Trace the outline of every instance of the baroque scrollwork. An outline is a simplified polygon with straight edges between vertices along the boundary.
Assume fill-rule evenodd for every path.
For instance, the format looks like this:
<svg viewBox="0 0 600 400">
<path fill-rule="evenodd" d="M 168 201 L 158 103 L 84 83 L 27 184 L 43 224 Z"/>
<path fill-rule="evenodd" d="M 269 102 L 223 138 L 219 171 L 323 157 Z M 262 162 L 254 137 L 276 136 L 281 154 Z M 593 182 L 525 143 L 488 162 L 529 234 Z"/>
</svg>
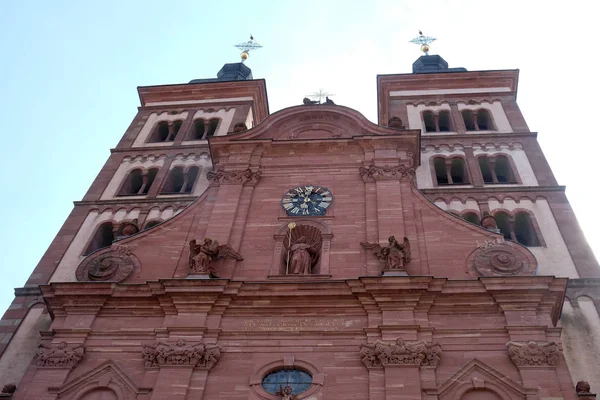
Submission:
<svg viewBox="0 0 600 400">
<path fill-rule="evenodd" d="M 261 175 L 261 171 L 253 171 L 249 168 L 242 171 L 225 171 L 221 170 L 211 171 L 207 173 L 207 179 L 212 183 L 217 185 L 226 184 L 232 184 L 253 185 L 257 184 L 259 180 Z"/>
<path fill-rule="evenodd" d="M 403 365 L 436 366 L 440 358 L 441 348 L 440 344 L 428 344 L 423 341 L 406 341 L 399 338 L 394 342 L 377 341 L 373 344 L 362 345 L 360 351 L 363 362 L 367 368 L 377 368 L 392 365 Z"/>
<path fill-rule="evenodd" d="M 485 276 L 503 276 L 532 274 L 535 270 L 535 263 L 530 260 L 525 251 L 510 243 L 487 240 L 483 244 L 479 244 L 477 249 L 468 257 L 469 262 L 478 275 Z"/>
<path fill-rule="evenodd" d="M 554 342 L 539 342 L 531 341 L 524 343 L 509 341 L 507 344 L 509 356 L 514 365 L 518 367 L 523 366 L 542 366 L 544 365 L 555 366 L 559 358 L 559 352 L 558 345 Z"/>
<path fill-rule="evenodd" d="M 140 268 L 141 264 L 138 258 L 133 254 L 128 246 L 115 246 L 106 251 L 101 252 L 85 259 L 78 267 L 76 271 L 76 276 L 78 281 L 113 281 L 120 282 L 129 276 L 136 268 Z"/>
<path fill-rule="evenodd" d="M 80 344 L 69 346 L 65 341 L 57 343 L 53 343 L 49 345 L 41 344 L 40 345 L 37 351 L 36 362 L 38 368 L 67 368 L 72 369 L 80 362 L 84 355 L 84 347 Z"/>
<path fill-rule="evenodd" d="M 220 348 L 216 345 L 209 346 L 202 343 L 193 344 L 189 344 L 184 340 L 180 340 L 173 344 L 159 342 L 153 345 L 142 345 L 142 354 L 146 367 L 149 368 L 164 366 L 189 366 L 207 369 L 211 369 L 217 362 L 220 356 Z"/>
<path fill-rule="evenodd" d="M 415 168 L 404 165 L 394 166 L 379 166 L 371 165 L 367 167 L 363 166 L 359 167 L 359 174 L 364 182 L 370 182 L 380 180 L 390 180 L 413 181 L 415 177 Z"/>
</svg>

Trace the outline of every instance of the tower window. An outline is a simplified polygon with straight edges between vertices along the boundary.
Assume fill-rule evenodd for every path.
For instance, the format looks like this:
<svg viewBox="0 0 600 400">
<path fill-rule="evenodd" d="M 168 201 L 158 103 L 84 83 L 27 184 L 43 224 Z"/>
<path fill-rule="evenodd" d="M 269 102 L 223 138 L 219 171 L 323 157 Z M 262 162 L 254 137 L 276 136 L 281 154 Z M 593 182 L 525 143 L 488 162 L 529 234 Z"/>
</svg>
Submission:
<svg viewBox="0 0 600 400">
<path fill-rule="evenodd" d="M 465 219 L 467 221 L 476 225 L 480 225 L 480 219 L 478 215 L 476 213 L 472 212 L 467 212 L 463 214 L 463 219 Z"/>
<path fill-rule="evenodd" d="M 481 109 L 477 111 L 477 124 L 478 130 L 494 130 L 494 129 L 489 111 L 485 109 Z"/>
<path fill-rule="evenodd" d="M 514 234 L 518 242 L 526 246 L 540 246 L 540 243 L 534 228 L 533 223 L 529 214 L 525 212 L 519 212 L 515 214 L 514 223 Z"/>
<path fill-rule="evenodd" d="M 465 184 L 469 183 L 466 172 L 465 163 L 464 159 L 458 158 L 446 159 L 441 157 L 437 157 L 433 160 L 437 183 L 439 185 Z"/>
<path fill-rule="evenodd" d="M 462 113 L 463 120 L 467 131 L 472 131 L 477 130 L 475 125 L 475 121 L 472 110 L 463 110 Z"/>
<path fill-rule="evenodd" d="M 480 169 L 485 184 L 506 183 L 517 183 L 517 181 L 511 167 L 510 162 L 506 156 L 502 155 L 495 156 L 482 156 L 478 158 Z"/>
<path fill-rule="evenodd" d="M 447 132 L 452 131 L 451 126 L 450 117 L 450 113 L 451 112 L 443 110 L 445 111 L 440 111 L 438 115 L 438 123 L 439 131 L 442 132 Z"/>
<path fill-rule="evenodd" d="M 161 221 L 159 220 L 151 220 L 153 221 L 149 221 L 145 224 L 144 229 L 148 229 L 161 223 Z"/>
<path fill-rule="evenodd" d="M 499 212 L 494 215 L 497 226 L 500 230 L 506 240 L 512 240 L 511 231 L 512 233 L 510 218 L 508 214 L 504 212 Z"/>
<path fill-rule="evenodd" d="M 198 119 L 194 121 L 194 127 L 192 136 L 191 140 L 204 140 L 215 135 L 217 129 L 219 124 L 220 120 L 215 118 L 208 120 L 202 119 Z"/>
<path fill-rule="evenodd" d="M 435 123 L 435 117 L 433 112 L 431 111 L 427 111 L 423 112 L 423 118 L 425 126 L 425 131 L 428 132 L 435 132 L 437 131 Z"/>
<path fill-rule="evenodd" d="M 111 245 L 114 239 L 113 224 L 110 222 L 106 222 L 98 226 L 93 236 L 91 241 L 83 255 L 88 255 L 93 252 L 97 250 Z"/>
<path fill-rule="evenodd" d="M 183 167 L 176 167 L 171 170 L 161 193 L 164 194 L 174 194 L 178 193 L 187 194 L 191 193 L 199 173 L 199 167 L 194 166 L 184 171 Z"/>
<path fill-rule="evenodd" d="M 125 179 L 120 190 L 118 196 L 141 195 L 147 194 L 156 176 L 158 170 L 157 168 L 153 168 L 147 171 L 143 171 L 140 169 L 135 169 L 130 172 Z"/>
<path fill-rule="evenodd" d="M 182 121 L 168 122 L 170 121 L 159 121 L 154 130 L 150 136 L 147 142 L 152 143 L 169 142 L 174 141 L 176 135 L 182 125 Z"/>
</svg>

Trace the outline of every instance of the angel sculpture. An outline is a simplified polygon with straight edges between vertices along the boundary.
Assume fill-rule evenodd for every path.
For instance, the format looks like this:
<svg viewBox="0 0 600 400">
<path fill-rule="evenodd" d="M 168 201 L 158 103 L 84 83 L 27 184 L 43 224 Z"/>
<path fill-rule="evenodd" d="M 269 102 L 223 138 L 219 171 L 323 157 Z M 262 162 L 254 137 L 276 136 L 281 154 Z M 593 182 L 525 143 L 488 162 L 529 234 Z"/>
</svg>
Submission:
<svg viewBox="0 0 600 400">
<path fill-rule="evenodd" d="M 205 236 L 203 243 L 197 245 L 196 240 L 190 241 L 190 248 L 189 263 L 190 269 L 194 272 L 202 274 L 209 274 L 210 277 L 217 278 L 212 261 L 216 259 L 227 258 L 232 258 L 240 261 L 244 259 L 228 244 L 220 245 L 217 241 Z"/>
<path fill-rule="evenodd" d="M 405 236 L 401 245 L 394 236 L 390 236 L 388 240 L 388 245 L 384 247 L 377 243 L 361 242 L 361 246 L 369 250 L 374 250 L 374 254 L 385 262 L 384 271 L 405 271 L 407 265 L 411 260 L 410 244 L 408 238 Z"/>
<path fill-rule="evenodd" d="M 287 385 L 285 387 L 281 387 L 281 385 L 280 384 L 280 389 L 275 393 L 276 395 L 281 396 L 281 400 L 296 400 L 297 396 L 292 394 L 293 389 L 291 386 Z"/>
</svg>

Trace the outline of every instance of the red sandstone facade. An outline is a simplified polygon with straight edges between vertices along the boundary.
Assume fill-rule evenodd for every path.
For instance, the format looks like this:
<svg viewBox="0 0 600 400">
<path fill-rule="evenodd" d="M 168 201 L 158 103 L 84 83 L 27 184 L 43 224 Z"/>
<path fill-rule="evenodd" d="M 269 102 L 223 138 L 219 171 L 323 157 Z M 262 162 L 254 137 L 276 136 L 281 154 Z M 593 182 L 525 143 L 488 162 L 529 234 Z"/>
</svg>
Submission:
<svg viewBox="0 0 600 400">
<path fill-rule="evenodd" d="M 264 80 L 215 82 L 139 88 L 142 107 L 83 200 L 75 205 L 74 211 L 5 316 L 3 330 L 9 356 L 11 344 L 31 353 L 21 378 L 16 384 L 13 399 L 65 399 L 82 400 L 135 399 L 286 399 L 262 386 L 263 381 L 272 371 L 300 370 L 312 377 L 309 385 L 296 399 L 430 399 L 576 399 L 573 380 L 563 353 L 560 320 L 569 277 L 596 278 L 599 269 L 577 225 L 561 187 L 557 186 L 533 133 L 529 132 L 516 103 L 516 71 L 476 72 L 379 76 L 379 125 L 371 123 L 355 110 L 337 105 L 294 106 L 269 115 Z M 318 257 L 308 275 L 288 275 L 287 245 L 290 222 L 319 237 Z M 308 185 L 327 187 L 334 197 L 324 216 L 288 216 L 281 199 L 291 188 Z M 191 271 L 190 240 L 202 241 L 206 236 L 227 245 L 243 259 L 224 258 L 211 260 L 218 279 Z M 159 169 L 146 194 L 112 195 L 109 189 L 127 162 Z M 410 257 L 400 271 L 389 270 L 364 244 L 386 244 L 390 235 L 410 241 Z M 163 192 L 178 162 L 187 169 L 207 153 L 212 163 L 187 193 L 183 186 L 177 194 Z M 488 184 L 479 160 L 488 149 L 505 150 L 512 161 L 514 184 L 497 182 L 504 170 L 498 169 L 495 183 Z M 128 223 L 141 228 L 170 206 L 176 214 L 154 226 L 95 249 L 99 226 L 109 220 L 118 238 Z M 489 103 L 493 121 L 484 132 L 469 132 L 461 111 Z M 206 119 L 218 114 L 225 134 L 198 141 L 189 139 L 199 115 Z M 436 171 L 431 151 L 443 157 L 464 157 L 466 171 L 446 171 L 461 184 L 448 184 Z M 438 113 L 448 109 L 452 133 L 427 133 L 421 104 Z M 171 143 L 157 143 L 139 140 L 163 119 L 173 126 L 179 115 L 182 121 Z M 460 218 L 467 211 L 481 217 L 512 212 L 513 218 L 497 233 Z M 550 273 L 555 243 L 562 243 L 577 275 Z M 23 340 L 16 328 L 35 309 L 41 310 L 29 330 L 42 331 L 39 340 Z M 518 212 L 531 204 L 530 239 L 522 234 Z M 542 219 L 546 203 L 551 211 L 562 242 Z M 202 178 L 208 185 L 199 197 L 193 194 Z M 398 116 L 404 127 L 392 122 Z"/>
</svg>

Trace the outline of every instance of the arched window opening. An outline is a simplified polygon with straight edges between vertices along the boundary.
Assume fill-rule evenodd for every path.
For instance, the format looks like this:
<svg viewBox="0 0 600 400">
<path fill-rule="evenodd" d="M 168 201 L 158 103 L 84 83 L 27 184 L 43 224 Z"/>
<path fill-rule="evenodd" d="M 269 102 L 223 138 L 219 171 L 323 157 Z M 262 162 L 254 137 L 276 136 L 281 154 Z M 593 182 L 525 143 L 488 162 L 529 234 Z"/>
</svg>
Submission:
<svg viewBox="0 0 600 400">
<path fill-rule="evenodd" d="M 434 160 L 434 167 L 438 186 L 439 185 L 445 185 L 449 184 L 448 173 L 447 175 L 446 168 L 446 162 L 444 158 L 436 157 Z"/>
<path fill-rule="evenodd" d="M 460 400 L 503 400 L 500 396 L 493 392 L 489 390 L 485 389 L 475 389 L 467 392 L 462 396 Z"/>
<path fill-rule="evenodd" d="M 145 224 L 144 229 L 148 229 L 153 227 L 161 223 L 163 221 L 157 220 L 151 220 L 153 221 L 149 221 Z"/>
<path fill-rule="evenodd" d="M 516 183 L 516 180 L 512 171 L 508 158 L 504 156 L 496 156 L 494 162 L 494 169 L 498 183 Z"/>
<path fill-rule="evenodd" d="M 478 160 L 481 172 L 483 179 L 486 184 L 494 183 L 494 179 L 493 177 L 492 170 L 488 157 L 483 156 L 478 158 Z"/>
<path fill-rule="evenodd" d="M 205 120 L 203 119 L 199 119 L 195 120 L 193 125 L 194 127 L 192 140 L 201 140 L 204 138 L 205 130 Z"/>
<path fill-rule="evenodd" d="M 176 120 L 173 124 L 172 134 L 170 138 L 170 141 L 174 141 L 175 139 L 175 137 L 179 131 L 183 123 L 183 121 L 179 120 L 177 122 Z"/>
<path fill-rule="evenodd" d="M 466 176 L 466 172 L 465 163 L 463 159 L 459 158 L 453 158 L 451 162 L 451 169 L 450 167 L 451 172 L 452 184 L 464 184 L 469 182 Z"/>
<path fill-rule="evenodd" d="M 463 120 L 467 131 L 472 131 L 477 130 L 476 128 L 475 121 L 472 110 L 463 110 L 462 113 Z"/>
<path fill-rule="evenodd" d="M 135 169 L 130 171 L 122 185 L 120 190 L 118 194 L 119 196 L 138 195 L 142 188 L 144 179 L 143 178 L 143 173 L 141 169 Z"/>
<path fill-rule="evenodd" d="M 484 109 L 481 109 L 477 111 L 477 124 L 478 130 L 494 130 L 494 129 L 492 121 L 491 116 L 488 110 Z"/>
<path fill-rule="evenodd" d="M 219 119 L 214 118 L 209 121 L 208 128 L 206 135 L 206 138 L 214 136 L 218 127 L 219 123 Z"/>
<path fill-rule="evenodd" d="M 533 223 L 529 214 L 525 212 L 519 212 L 515 215 L 514 226 L 514 234 L 517 241 L 525 246 L 541 246 L 535 230 Z"/>
<path fill-rule="evenodd" d="M 463 214 L 463 219 L 469 222 L 479 226 L 480 224 L 480 219 L 478 215 L 476 213 L 472 212 L 467 212 Z"/>
<path fill-rule="evenodd" d="M 217 129 L 220 121 L 217 117 L 209 120 L 202 119 L 198 119 L 194 121 L 194 125 L 193 134 L 191 140 L 204 140 L 215 135 Z"/>
<path fill-rule="evenodd" d="M 153 168 L 149 170 L 148 170 L 146 174 L 143 177 L 143 186 L 140 190 L 141 195 L 142 194 L 146 194 L 149 192 L 150 188 L 154 181 L 158 172 L 158 168 Z"/>
<path fill-rule="evenodd" d="M 511 240 L 514 238 L 511 234 L 512 231 L 511 226 L 510 217 L 507 213 L 501 212 L 497 212 L 499 213 L 494 214 L 498 228 L 503 235 L 506 240 Z"/>
<path fill-rule="evenodd" d="M 171 194 L 180 193 L 184 183 L 184 178 L 183 167 L 174 167 L 169 173 L 167 180 L 164 185 L 162 191 L 163 194 Z"/>
<path fill-rule="evenodd" d="M 195 183 L 199 172 L 199 168 L 195 166 L 194 167 L 190 167 L 184 174 L 184 183 L 183 183 L 181 191 L 184 193 L 191 193 L 193 189 Z"/>
<path fill-rule="evenodd" d="M 452 131 L 451 124 L 450 112 L 448 111 L 440 111 L 438 115 L 438 127 L 440 132 L 447 132 Z"/>
<path fill-rule="evenodd" d="M 87 255 L 101 248 L 106 247 L 111 245 L 114 240 L 113 224 L 110 222 L 105 222 L 98 227 L 93 237 L 84 254 Z"/>
<path fill-rule="evenodd" d="M 427 111 L 423 112 L 423 118 L 426 132 L 436 132 L 435 120 L 434 113 L 431 111 Z"/>
</svg>

